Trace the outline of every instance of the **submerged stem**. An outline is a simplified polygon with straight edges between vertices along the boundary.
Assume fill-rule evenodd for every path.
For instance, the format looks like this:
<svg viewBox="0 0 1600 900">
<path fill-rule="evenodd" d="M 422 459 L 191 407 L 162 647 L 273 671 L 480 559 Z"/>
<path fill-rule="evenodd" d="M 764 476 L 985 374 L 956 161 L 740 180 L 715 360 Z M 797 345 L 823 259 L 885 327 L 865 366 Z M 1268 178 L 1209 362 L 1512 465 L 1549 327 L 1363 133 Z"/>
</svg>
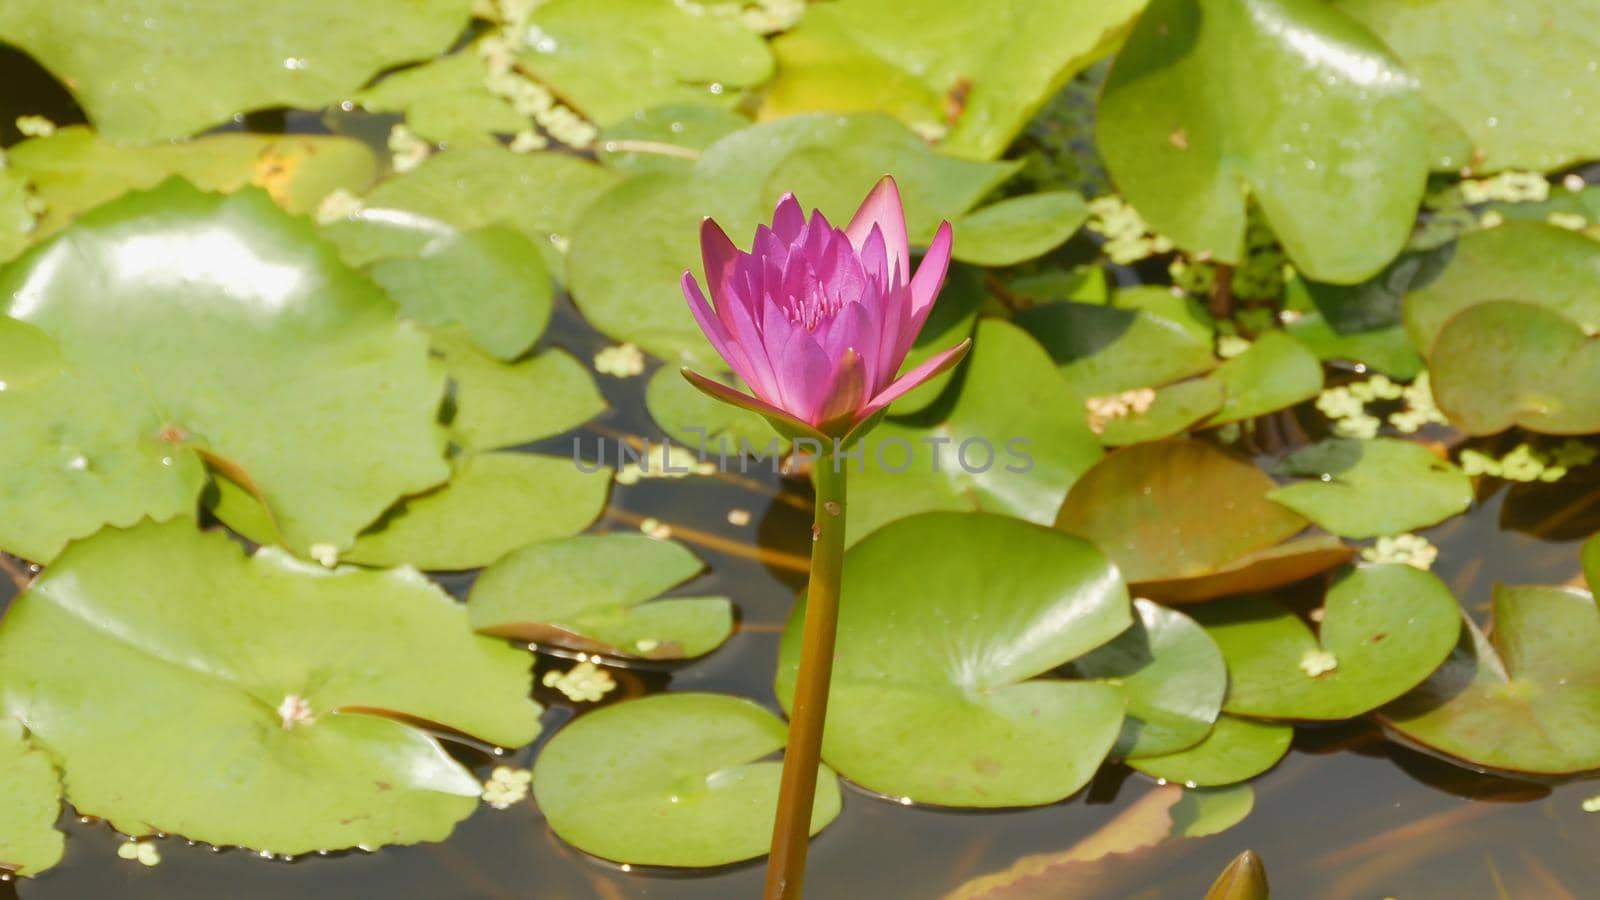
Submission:
<svg viewBox="0 0 1600 900">
<path fill-rule="evenodd" d="M 845 528 L 846 469 L 835 456 L 827 455 L 818 459 L 813 471 L 816 493 L 813 532 L 813 545 L 801 650 L 765 886 L 765 900 L 794 900 L 801 897 L 836 635 Z"/>
</svg>

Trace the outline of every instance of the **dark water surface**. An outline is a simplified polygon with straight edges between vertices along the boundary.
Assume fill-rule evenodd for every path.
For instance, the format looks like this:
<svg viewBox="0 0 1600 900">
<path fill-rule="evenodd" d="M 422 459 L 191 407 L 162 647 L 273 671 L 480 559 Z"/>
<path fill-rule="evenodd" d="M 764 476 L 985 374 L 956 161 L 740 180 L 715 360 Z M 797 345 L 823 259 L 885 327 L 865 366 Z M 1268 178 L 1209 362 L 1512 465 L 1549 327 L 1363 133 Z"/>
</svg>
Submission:
<svg viewBox="0 0 1600 900">
<path fill-rule="evenodd" d="M 1299 728 L 1293 751 L 1276 769 L 1255 781 L 1256 808 L 1243 823 L 1219 835 L 1170 843 L 1100 863 L 1092 880 L 1061 885 L 1061 897 L 1198 898 L 1227 861 L 1246 848 L 1262 855 L 1278 898 L 1580 898 L 1600 896 L 1600 815 L 1582 812 L 1581 800 L 1600 791 L 1597 781 L 1545 784 L 1477 774 L 1390 742 L 1374 723 Z M 106 825 L 63 815 L 68 850 L 62 864 L 37 879 L 0 883 L 0 898 L 343 898 L 715 898 L 760 896 L 761 861 L 698 873 L 628 871 L 577 852 L 554 837 L 532 800 L 500 812 L 483 804 L 445 843 L 274 861 L 237 849 L 216 850 L 174 837 L 157 842 L 164 862 L 152 869 L 116 857 L 120 838 Z M 810 502 L 805 485 L 764 472 L 740 479 L 699 477 L 614 486 L 610 509 L 595 530 L 632 530 L 643 517 L 657 517 L 706 560 L 711 571 L 678 593 L 731 595 L 740 609 L 740 631 L 710 657 L 681 667 L 612 671 L 622 685 L 605 702 L 659 689 L 729 692 L 752 698 L 777 712 L 771 686 L 780 629 L 805 571 Z M 929 898 L 1030 854 L 1066 850 L 1156 786 L 1144 776 L 1108 765 L 1091 787 L 1065 803 L 1017 811 L 963 812 L 904 806 L 847 787 L 842 815 L 812 843 L 807 892 L 814 898 Z M 1474 510 L 1424 534 L 1441 548 L 1436 571 L 1481 622 L 1495 583 L 1562 583 L 1578 577 L 1578 542 L 1600 527 L 1600 465 L 1553 485 L 1511 485 L 1487 480 Z M 77 118 L 64 91 L 0 47 L 0 142 L 15 140 L 10 121 L 19 113 L 45 112 L 63 123 Z M 586 449 L 619 433 L 660 437 L 641 409 L 645 379 L 598 378 L 613 407 L 582 435 Z M 563 302 L 543 344 L 567 347 L 584 360 L 605 343 Z M 531 766 L 538 744 L 498 759 L 475 747 L 457 747 L 458 756 L 484 778 L 497 763 Z M 576 711 L 563 697 L 541 688 L 547 738 Z M 470 584 L 470 576 L 447 576 L 441 581 L 459 597 Z M 733 526 L 726 516 L 735 507 L 753 513 L 749 526 Z M 571 453 L 571 437 L 538 445 L 544 452 Z M 0 609 L 15 589 L 0 576 Z M 540 657 L 538 673 L 570 662 Z M 151 721 L 150 728 L 183 728 L 182 723 Z"/>
</svg>

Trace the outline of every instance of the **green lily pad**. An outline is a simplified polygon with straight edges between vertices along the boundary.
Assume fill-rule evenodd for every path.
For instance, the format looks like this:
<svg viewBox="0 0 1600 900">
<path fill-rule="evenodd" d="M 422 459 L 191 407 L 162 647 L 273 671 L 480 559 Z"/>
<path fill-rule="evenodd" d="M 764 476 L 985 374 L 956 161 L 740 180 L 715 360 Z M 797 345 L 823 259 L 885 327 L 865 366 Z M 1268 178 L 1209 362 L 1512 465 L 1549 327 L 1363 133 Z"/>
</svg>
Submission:
<svg viewBox="0 0 1600 900">
<path fill-rule="evenodd" d="M 453 148 L 430 156 L 415 169 L 382 181 L 361 199 L 365 209 L 323 228 L 324 235 L 334 242 L 350 265 L 363 265 L 384 257 L 413 255 L 439 235 L 434 219 L 464 231 L 502 223 L 520 231 L 540 249 L 548 271 L 559 274 L 564 268 L 562 245 L 571 236 L 579 216 L 592 201 L 618 180 L 616 174 L 597 164 L 566 153 L 550 152 L 518 154 L 496 144 Z"/>
<path fill-rule="evenodd" d="M 1280 761 L 1287 752 L 1293 737 L 1293 727 L 1285 724 L 1258 721 L 1222 714 L 1217 720 L 1209 736 L 1194 747 L 1168 755 L 1129 760 L 1130 767 L 1153 777 L 1197 787 L 1214 787 L 1242 782 L 1268 771 Z"/>
<path fill-rule="evenodd" d="M 1138 617 L 1130 630 L 1072 663 L 1073 670 L 1084 677 L 1107 680 L 1122 687 L 1128 699 L 1127 715 L 1112 755 L 1123 759 L 1170 754 L 1197 744 L 1208 736 L 1219 713 L 1228 684 L 1228 673 L 1221 651 L 1201 627 L 1184 614 L 1143 599 L 1133 601 Z"/>
<path fill-rule="evenodd" d="M 1493 627 L 1489 635 L 1466 619 L 1460 641 L 1446 661 L 1424 684 L 1381 711 L 1386 724 L 1410 740 L 1473 765 L 1511 771 L 1554 775 L 1600 770 L 1600 659 L 1593 651 L 1600 639 L 1600 612 L 1591 593 L 1572 588 L 1498 586 L 1494 595 Z"/>
<path fill-rule="evenodd" d="M 1596 534 L 1583 544 L 1581 556 L 1584 573 L 1591 588 L 1600 587 L 1600 534 Z"/>
<path fill-rule="evenodd" d="M 1041 524 L 1049 524 L 1067 490 L 1103 453 L 1085 424 L 1078 405 L 1044 352 L 1021 330 L 1001 320 L 985 319 L 979 323 L 973 350 L 964 364 L 959 393 L 946 408 L 943 401 L 908 420 L 888 420 L 862 439 L 862 460 L 851 471 L 852 515 L 847 519 L 848 541 L 853 542 L 890 521 L 929 510 L 982 510 L 1009 514 Z"/>
<path fill-rule="evenodd" d="M 773 60 L 764 40 L 733 17 L 665 0 L 553 0 L 536 6 L 529 18 L 527 45 L 517 61 L 577 111 L 600 124 L 609 125 L 638 110 L 673 103 L 736 103 L 741 89 L 759 85 L 771 77 Z"/>
<path fill-rule="evenodd" d="M 1449 654 L 1459 635 L 1461 612 L 1448 588 L 1434 575 L 1405 565 L 1381 565 L 1348 570 L 1327 591 L 1318 635 L 1296 615 L 1263 596 L 1223 599 L 1195 609 L 1194 615 L 1221 648 L 1232 680 L 1224 709 L 1235 714 L 1278 719 L 1341 720 L 1365 713 L 1403 694 L 1427 678 Z"/>
<path fill-rule="evenodd" d="M 1494 228 L 1471 232 L 1458 239 L 1449 263 L 1438 277 L 1406 297 L 1403 310 L 1406 328 L 1416 346 L 1429 356 L 1441 331 L 1452 317 L 1469 307 L 1490 301 L 1513 300 L 1544 306 L 1571 319 L 1588 329 L 1600 329 L 1600 298 L 1592 289 L 1600 276 L 1600 243 L 1579 233 L 1542 222 L 1509 222 Z"/>
<path fill-rule="evenodd" d="M 953 245 L 955 258 L 979 265 L 1000 266 L 1011 265 L 1041 256 L 1068 240 L 1088 218 L 1088 208 L 1082 196 L 1074 191 L 1054 191 L 1024 195 L 1003 200 L 967 214 L 953 228 L 962 236 L 959 245 Z"/>
<path fill-rule="evenodd" d="M 621 533 L 583 536 L 530 545 L 505 556 L 478 576 L 468 600 L 472 626 L 481 633 L 611 655 L 657 659 L 678 659 L 702 656 L 719 646 L 733 631 L 732 605 L 726 597 L 681 597 L 645 602 L 702 572 L 705 565 L 682 545 L 641 535 Z"/>
<path fill-rule="evenodd" d="M 454 386 L 449 424 L 452 441 L 468 451 L 488 451 L 526 444 L 575 428 L 607 408 L 586 367 L 565 351 L 547 349 L 516 363 L 501 362 L 482 351 L 460 334 L 435 334 L 433 347 L 444 362 Z"/>
<path fill-rule="evenodd" d="M 40 234 L 54 233 L 80 214 L 131 191 L 150 189 L 177 175 L 208 191 L 233 192 L 252 184 L 266 190 L 278 204 L 293 213 L 310 213 L 333 190 L 362 191 L 376 179 L 378 163 L 371 150 L 359 141 L 339 136 L 219 134 L 177 143 L 147 145 L 116 144 L 82 126 L 72 126 L 45 137 L 27 140 L 8 150 L 8 164 L 28 182 L 44 209 L 38 224 Z"/>
<path fill-rule="evenodd" d="M 436 58 L 420 65 L 388 74 L 375 84 L 356 95 L 355 100 L 365 110 L 380 113 L 402 113 L 410 130 L 429 142 L 454 146 L 493 143 L 495 134 L 514 134 L 531 127 L 532 123 L 502 97 L 491 94 L 487 88 L 488 68 L 474 48 L 469 47 L 461 52 Z"/>
<path fill-rule="evenodd" d="M 1451 159 L 1453 166 L 1493 171 L 1508 168 L 1547 171 L 1600 156 L 1600 128 L 1586 112 L 1600 107 L 1600 94 L 1591 64 L 1600 54 L 1600 31 L 1594 15 L 1600 9 L 1589 0 L 1528 0 L 1510 5 L 1489 0 L 1394 2 L 1387 0 L 1339 0 L 1337 6 L 1379 35 L 1420 81 L 1423 96 L 1451 117 L 1467 134 L 1478 157 Z"/>
<path fill-rule="evenodd" d="M 923 133 L 942 135 L 944 151 L 963 157 L 988 158 L 998 156 L 1039 108 L 1078 72 L 1108 52 L 1142 5 L 1141 0 L 1020 2 L 1009 0 L 978 4 L 947 0 L 919 3 L 913 13 L 892 0 L 841 0 L 809 6 L 799 24 L 773 41 L 779 73 L 765 93 L 762 116 L 769 118 L 810 111 L 887 111 Z"/>
<path fill-rule="evenodd" d="M 690 171 L 703 150 L 722 138 L 750 124 L 750 120 L 736 112 L 720 106 L 697 104 L 680 104 L 641 110 L 601 130 L 596 143 L 596 158 L 609 167 L 630 174 L 660 171 Z"/>
<path fill-rule="evenodd" d="M 536 246 L 520 233 L 506 226 L 489 226 L 481 229 L 445 234 L 423 246 L 415 256 L 379 260 L 365 270 L 395 299 L 404 315 L 428 326 L 461 325 L 477 345 L 506 361 L 524 354 L 543 331 L 551 313 L 552 287 Z"/>
<path fill-rule="evenodd" d="M 1425 369 L 1425 363 L 1402 326 L 1396 326 L 1363 332 L 1341 333 L 1329 326 L 1320 313 L 1300 314 L 1285 325 L 1285 331 L 1324 361 L 1345 361 L 1356 363 L 1400 381 L 1412 381 Z"/>
<path fill-rule="evenodd" d="M 1337 283 L 1357 282 L 1377 272 L 1399 252 L 1409 236 L 1429 168 L 1425 106 L 1416 84 L 1377 38 L 1329 4 L 1314 0 L 1152 0 L 1114 61 L 1096 114 L 1096 143 L 1116 184 L 1152 227 L 1191 252 L 1207 252 L 1220 261 L 1236 264 L 1244 260 L 1248 190 L 1298 269 L 1309 277 Z"/>
<path fill-rule="evenodd" d="M 1128 447 L 1109 454 L 1074 484 L 1056 518 L 1056 527 L 1091 540 L 1116 562 L 1124 577 L 1132 584 L 1201 577 L 1225 568 L 1249 554 L 1271 548 L 1305 528 L 1308 521 L 1266 497 L 1275 486 L 1271 478 L 1246 461 L 1203 441 L 1179 439 Z"/>
<path fill-rule="evenodd" d="M 1088 303 L 1054 302 L 1041 304 L 1018 315 L 1015 321 L 1043 345 L 1068 383 L 1084 399 L 1146 387 L 1157 387 L 1214 369 L 1218 363 L 1213 352 L 1214 337 L 1210 327 L 1187 313 L 1185 299 L 1174 297 L 1164 288 L 1150 286 L 1117 293 L 1117 307 Z"/>
<path fill-rule="evenodd" d="M 1181 382 L 1156 389 L 1148 407 L 1142 410 L 1131 410 L 1122 415 L 1099 423 L 1099 440 L 1107 446 L 1115 447 L 1151 442 L 1178 435 L 1222 410 L 1227 393 L 1220 382 L 1205 377 Z M 1091 430 L 1097 422 L 1091 422 Z"/>
<path fill-rule="evenodd" d="M 70 88 L 99 131 L 116 140 L 151 141 L 183 137 L 246 111 L 274 107 L 317 109 L 344 99 L 375 74 L 403 62 L 429 57 L 447 48 L 468 22 L 468 5 L 452 0 L 419 0 L 398 6 L 377 0 L 361 0 L 333 5 L 317 0 L 282 0 L 267 6 L 196 5 L 186 0 L 138 0 L 133 4 L 99 0 L 62 4 L 46 0 L 14 0 L 0 9 L 0 40 L 22 48 Z"/>
<path fill-rule="evenodd" d="M 783 722 L 751 701 L 726 695 L 670 692 L 608 706 L 584 715 L 560 730 L 541 751 L 534 766 L 533 792 L 540 809 L 557 835 L 587 853 L 628 864 L 692 867 L 718 866 L 760 856 L 768 850 L 782 763 L 764 758 L 785 746 L 786 730 Z M 836 777 L 826 766 L 820 768 L 809 830 L 815 835 L 838 815 L 842 803 Z"/>
<path fill-rule="evenodd" d="M 1281 487 L 1269 494 L 1270 499 L 1289 507 L 1332 533 L 1354 538 L 1395 535 L 1436 524 L 1468 509 L 1475 497 L 1471 480 L 1459 468 L 1418 443 L 1388 438 L 1357 440 L 1332 438 L 1287 456 L 1278 466 L 1279 474 L 1309 479 Z"/>
<path fill-rule="evenodd" d="M 1113 566 L 1087 542 L 1006 516 L 938 512 L 902 519 L 874 533 L 845 553 L 838 640 L 822 756 L 844 776 L 878 793 L 946 806 L 999 807 L 1052 803 L 1072 794 L 1087 782 L 1117 740 L 1126 702 L 1122 689 L 1103 683 L 1040 677 L 1112 639 L 1131 624 L 1127 591 Z M 798 663 L 804 603 L 797 604 L 782 641 L 775 692 L 785 707 L 791 702 Z"/>
<path fill-rule="evenodd" d="M 1210 376 L 1224 387 L 1225 397 L 1222 409 L 1205 421 L 1207 426 L 1214 426 L 1252 419 L 1315 398 L 1324 385 L 1324 373 L 1318 356 L 1290 335 L 1280 331 L 1270 331 L 1257 338 L 1245 352 L 1224 362 Z"/>
<path fill-rule="evenodd" d="M 270 548 L 248 557 L 222 532 L 199 533 L 191 519 L 108 530 L 74 544 L 15 601 L 0 627 L 0 714 L 18 717 L 62 768 L 68 799 L 80 814 L 101 817 L 126 835 L 172 832 L 197 841 L 295 855 L 317 850 L 441 840 L 476 807 L 481 786 L 414 722 L 457 730 L 506 747 L 526 744 L 540 731 L 527 654 L 470 631 L 465 609 L 413 571 L 326 570 Z M 152 727 L 153 722 L 182 723 L 182 727 Z"/>
<path fill-rule="evenodd" d="M 465 570 L 489 565 L 510 551 L 532 543 L 570 536 L 588 526 L 604 509 L 612 471 L 608 468 L 584 473 L 571 458 L 507 452 L 458 456 L 451 481 L 431 492 L 405 500 L 362 535 L 341 558 L 349 562 L 381 566 L 409 564 L 425 570 Z"/>
<path fill-rule="evenodd" d="M 37 229 L 37 224 L 31 197 L 31 188 L 27 181 L 8 164 L 8 168 L 0 169 L 0 262 L 4 262 L 16 256 L 28 245 Z"/>
<path fill-rule="evenodd" d="M 684 303 L 679 285 L 683 270 L 701 271 L 698 230 L 703 217 L 712 216 L 744 247 L 757 224 L 768 222 L 778 196 L 789 190 L 842 226 L 884 172 L 894 172 L 906 209 L 908 232 L 914 242 L 931 238 L 941 220 L 958 218 L 1014 170 L 1014 164 L 969 162 L 943 157 L 898 123 L 881 115 L 795 117 L 742 129 L 708 146 L 690 172 L 658 172 L 635 176 L 603 195 L 584 215 L 572 237 L 567 278 L 580 312 L 601 331 L 675 364 L 694 362 L 717 366 L 717 358 Z"/>
<path fill-rule="evenodd" d="M 1221 833 L 1242 822 L 1254 808 L 1255 792 L 1249 785 L 1236 785 L 1224 787 L 1184 789 L 1181 799 L 1171 809 L 1174 837 L 1199 838 Z"/>
<path fill-rule="evenodd" d="M 444 386 L 442 371 L 427 359 L 426 336 L 395 318 L 393 306 L 371 282 L 345 267 L 304 222 L 280 210 L 260 191 L 208 196 L 177 180 L 99 209 L 0 272 L 0 311 L 39 328 L 31 339 L 0 331 L 4 356 L 48 334 L 60 350 L 61 372 L 0 396 L 0 456 L 13 461 L 0 477 L 0 547 L 39 562 L 51 560 L 67 540 L 91 534 L 104 523 L 127 525 L 146 516 L 165 518 L 193 511 L 206 477 L 203 461 L 244 480 L 265 502 L 286 545 L 302 555 L 318 543 L 341 548 L 400 496 L 429 488 L 448 476 L 436 414 Z"/>
<path fill-rule="evenodd" d="M 1473 435 L 1494 434 L 1516 425 L 1540 433 L 1580 435 L 1600 432 L 1600 403 L 1596 403 L 1595 385 L 1600 384 L 1600 337 L 1569 318 L 1545 307 L 1521 302 L 1490 302 L 1473 306 L 1453 317 L 1441 332 L 1429 358 L 1433 394 L 1440 409 L 1460 430 Z"/>
<path fill-rule="evenodd" d="M 32 744 L 19 721 L 0 715 L 0 871 L 30 876 L 52 867 L 62 858 L 65 837 L 54 827 L 61 810 L 59 778 L 49 756 Z"/>
</svg>

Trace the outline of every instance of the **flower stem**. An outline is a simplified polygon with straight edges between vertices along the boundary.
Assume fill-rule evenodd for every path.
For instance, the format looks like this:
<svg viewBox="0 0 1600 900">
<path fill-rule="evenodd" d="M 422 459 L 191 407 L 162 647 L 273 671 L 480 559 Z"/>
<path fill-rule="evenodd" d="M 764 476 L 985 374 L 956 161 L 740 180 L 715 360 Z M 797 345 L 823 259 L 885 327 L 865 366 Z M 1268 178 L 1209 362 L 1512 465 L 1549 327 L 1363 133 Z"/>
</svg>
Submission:
<svg viewBox="0 0 1600 900">
<path fill-rule="evenodd" d="M 814 465 L 815 501 L 812 554 L 801 650 L 766 879 L 765 900 L 796 900 L 801 897 L 836 635 L 845 530 L 846 466 L 834 455 L 822 455 Z"/>
</svg>

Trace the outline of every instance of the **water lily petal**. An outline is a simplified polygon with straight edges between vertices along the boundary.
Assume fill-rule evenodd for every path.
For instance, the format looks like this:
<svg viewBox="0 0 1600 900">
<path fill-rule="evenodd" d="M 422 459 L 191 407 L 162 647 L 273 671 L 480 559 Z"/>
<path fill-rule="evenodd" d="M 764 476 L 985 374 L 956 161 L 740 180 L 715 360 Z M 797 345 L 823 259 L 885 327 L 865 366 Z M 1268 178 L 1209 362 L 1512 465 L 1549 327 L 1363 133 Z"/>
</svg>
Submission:
<svg viewBox="0 0 1600 900">
<path fill-rule="evenodd" d="M 688 305 L 701 329 L 714 348 L 742 379 L 750 382 L 750 362 L 741 345 L 733 341 L 722 322 L 718 319 L 703 295 L 696 280 L 690 271 L 684 270 L 681 280 L 681 287 Z"/>
<path fill-rule="evenodd" d="M 920 332 L 929 315 L 947 274 L 952 244 L 952 232 L 949 223 L 945 222 L 941 226 L 911 281 L 908 291 L 909 299 L 909 314 L 907 323 L 898 338 L 897 352 L 902 359 Z"/>
<path fill-rule="evenodd" d="M 866 401 L 866 369 L 862 357 L 852 348 L 848 348 L 838 357 L 839 361 L 828 383 L 821 406 L 816 418 L 821 430 L 828 432 L 834 430 L 832 426 L 853 424 L 858 417 L 857 412 Z"/>
<path fill-rule="evenodd" d="M 779 407 L 739 391 L 720 382 L 687 368 L 680 371 L 691 384 L 713 399 L 760 414 L 767 418 L 782 432 L 790 436 L 798 435 L 822 439 L 821 433 L 807 423 L 797 419 Z"/>
<path fill-rule="evenodd" d="M 804 231 L 806 224 L 804 212 L 793 193 L 785 193 L 779 200 L 773 217 L 772 230 L 784 243 L 793 244 L 798 240 Z"/>
<path fill-rule="evenodd" d="M 909 278 L 909 247 L 902 203 L 897 185 L 892 176 L 885 175 L 876 185 L 858 209 L 845 231 L 859 251 L 863 246 L 874 224 L 882 231 L 889 259 L 898 268 L 902 282 Z"/>
<path fill-rule="evenodd" d="M 741 254 L 720 226 L 708 217 L 702 220 L 700 234 L 702 258 L 708 290 L 719 317 L 727 328 L 729 324 L 725 308 L 735 301 L 729 295 L 728 283 L 735 270 L 735 265 Z"/>
<path fill-rule="evenodd" d="M 813 424 L 818 421 L 817 414 L 826 398 L 825 393 L 831 380 L 833 366 L 811 334 L 802 328 L 795 328 L 785 346 L 779 373 L 786 409 L 796 417 Z"/>
<path fill-rule="evenodd" d="M 936 375 L 954 366 L 966 355 L 971 345 L 971 339 L 967 338 L 957 345 L 934 356 L 901 377 L 867 403 L 860 413 L 861 418 L 870 416 Z"/>
</svg>

